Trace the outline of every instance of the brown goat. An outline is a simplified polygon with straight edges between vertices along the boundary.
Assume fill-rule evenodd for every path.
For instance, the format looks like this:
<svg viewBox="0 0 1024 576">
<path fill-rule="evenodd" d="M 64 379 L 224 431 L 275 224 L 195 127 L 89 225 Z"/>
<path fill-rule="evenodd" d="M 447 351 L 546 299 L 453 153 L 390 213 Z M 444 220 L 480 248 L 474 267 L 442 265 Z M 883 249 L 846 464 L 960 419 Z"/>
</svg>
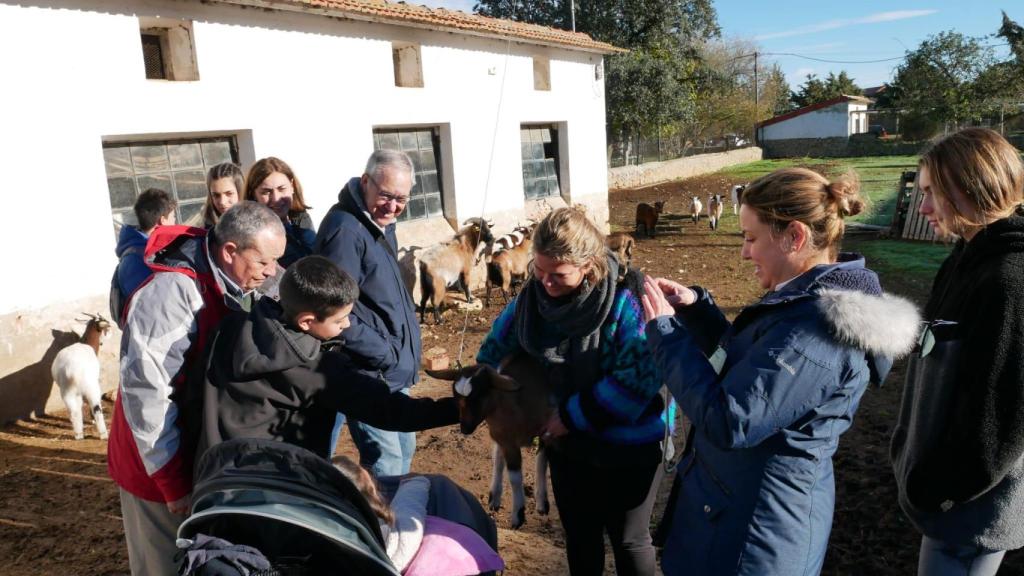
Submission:
<svg viewBox="0 0 1024 576">
<path fill-rule="evenodd" d="M 620 277 L 624 272 L 631 264 L 632 254 L 635 242 L 632 236 L 626 233 L 619 232 L 610 234 L 606 238 L 606 246 L 617 256 L 620 266 Z"/>
<path fill-rule="evenodd" d="M 487 421 L 489 434 L 494 443 L 493 455 L 493 473 L 489 496 L 489 505 L 492 510 L 500 509 L 503 484 L 503 471 L 507 464 L 513 496 L 510 524 L 515 530 L 525 522 L 525 496 L 523 488 L 521 448 L 530 446 L 548 421 L 555 408 L 551 401 L 544 368 L 539 361 L 524 353 L 519 353 L 503 358 L 498 370 L 486 365 L 479 365 L 440 371 L 425 371 L 432 377 L 453 382 L 453 390 L 459 407 L 460 429 L 466 435 L 472 434 L 482 421 Z M 549 507 L 547 492 L 547 460 L 542 448 L 537 457 L 536 468 L 536 509 L 539 514 L 547 514 Z"/>
<path fill-rule="evenodd" d="M 441 324 L 441 309 L 446 300 L 448 287 L 460 284 L 468 303 L 473 301 L 469 285 L 470 272 L 479 259 L 482 250 L 486 244 L 493 241 L 489 223 L 481 218 L 471 218 L 452 240 L 430 248 L 420 257 L 421 307 L 421 320 L 423 324 L 428 298 L 433 306 L 433 313 L 435 324 Z"/>
<path fill-rule="evenodd" d="M 485 298 L 485 306 L 489 307 L 492 287 L 496 285 L 500 289 L 504 302 L 508 303 L 510 293 L 513 297 L 515 293 L 513 282 L 524 280 L 527 274 L 532 252 L 532 239 L 526 236 L 520 244 L 512 248 L 495 253 L 487 264 L 487 276 Z"/>
<path fill-rule="evenodd" d="M 660 215 L 664 209 L 664 202 L 658 201 L 652 206 L 645 203 L 638 204 L 636 210 L 635 231 L 638 236 L 642 233 L 649 237 L 653 238 L 656 234 L 656 228 Z"/>
</svg>

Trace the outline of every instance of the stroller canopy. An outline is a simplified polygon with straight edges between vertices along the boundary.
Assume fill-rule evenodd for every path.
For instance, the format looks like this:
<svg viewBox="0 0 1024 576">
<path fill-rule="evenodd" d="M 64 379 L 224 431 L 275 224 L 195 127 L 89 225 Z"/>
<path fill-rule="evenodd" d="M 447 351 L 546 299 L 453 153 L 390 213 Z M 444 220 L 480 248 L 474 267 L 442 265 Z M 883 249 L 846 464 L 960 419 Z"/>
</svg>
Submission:
<svg viewBox="0 0 1024 576">
<path fill-rule="evenodd" d="M 377 518 L 362 495 L 349 479 L 326 460 L 300 447 L 266 439 L 234 439 L 210 447 L 197 464 L 191 516 L 179 526 L 178 537 L 190 539 L 201 533 L 257 548 L 277 567 L 286 569 L 288 574 L 356 574 L 368 576 L 398 576 L 385 551 Z"/>
</svg>

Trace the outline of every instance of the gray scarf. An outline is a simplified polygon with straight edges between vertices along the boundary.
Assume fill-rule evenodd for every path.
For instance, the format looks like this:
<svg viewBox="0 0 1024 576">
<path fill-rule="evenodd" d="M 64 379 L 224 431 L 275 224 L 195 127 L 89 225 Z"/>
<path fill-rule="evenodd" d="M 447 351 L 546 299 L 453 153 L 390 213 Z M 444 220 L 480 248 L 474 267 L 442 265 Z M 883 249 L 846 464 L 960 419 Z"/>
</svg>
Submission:
<svg viewBox="0 0 1024 576">
<path fill-rule="evenodd" d="M 550 297 L 540 282 L 532 277 L 525 283 L 517 299 L 514 321 L 520 345 L 529 354 L 551 364 L 564 364 L 571 358 L 575 368 L 600 366 L 600 359 L 596 356 L 599 351 L 601 327 L 611 311 L 615 293 L 619 265 L 610 252 L 607 258 L 609 271 L 595 286 L 585 279 L 582 288 L 567 300 L 557 300 Z M 551 337 L 552 331 L 548 326 L 566 337 L 560 342 L 554 343 Z"/>
</svg>

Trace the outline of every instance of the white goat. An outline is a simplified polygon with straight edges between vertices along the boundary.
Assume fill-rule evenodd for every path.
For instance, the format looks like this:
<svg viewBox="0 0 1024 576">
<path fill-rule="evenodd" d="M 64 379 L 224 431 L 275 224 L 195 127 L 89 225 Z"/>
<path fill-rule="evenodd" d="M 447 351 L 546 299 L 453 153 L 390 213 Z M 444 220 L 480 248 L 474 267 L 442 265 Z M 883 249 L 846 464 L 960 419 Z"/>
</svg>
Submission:
<svg viewBox="0 0 1024 576">
<path fill-rule="evenodd" d="M 694 223 L 698 223 L 700 215 L 703 209 L 703 205 L 701 201 L 698 196 L 692 196 L 690 207 L 691 217 Z"/>
<path fill-rule="evenodd" d="M 543 366 L 524 352 L 504 358 L 498 370 L 485 365 L 479 365 L 440 371 L 426 370 L 432 377 L 453 382 L 453 394 L 458 403 L 462 434 L 471 434 L 485 419 L 493 442 L 493 472 L 488 504 L 492 510 L 500 509 L 503 486 L 503 472 L 507 465 L 512 490 L 513 502 L 509 523 L 514 530 L 525 522 L 525 495 L 523 485 L 521 447 L 532 446 L 534 439 L 546 424 L 555 408 L 552 404 Z M 542 445 L 536 460 L 536 511 L 544 516 L 550 510 L 547 492 L 547 459 Z"/>
<path fill-rule="evenodd" d="M 51 373 L 58 386 L 62 398 L 68 409 L 75 439 L 84 439 L 82 406 L 83 396 L 90 408 L 94 423 L 101 439 L 107 439 L 108 435 L 101 406 L 100 367 L 98 355 L 101 342 L 111 328 L 110 322 L 98 314 L 94 315 L 86 314 L 90 317 L 87 323 L 81 341 L 62 349 L 55 358 L 51 369 Z"/>
<path fill-rule="evenodd" d="M 717 230 L 718 224 L 722 216 L 723 210 L 724 199 L 722 195 L 717 194 L 709 196 L 707 209 L 710 227 L 713 231 Z"/>
</svg>

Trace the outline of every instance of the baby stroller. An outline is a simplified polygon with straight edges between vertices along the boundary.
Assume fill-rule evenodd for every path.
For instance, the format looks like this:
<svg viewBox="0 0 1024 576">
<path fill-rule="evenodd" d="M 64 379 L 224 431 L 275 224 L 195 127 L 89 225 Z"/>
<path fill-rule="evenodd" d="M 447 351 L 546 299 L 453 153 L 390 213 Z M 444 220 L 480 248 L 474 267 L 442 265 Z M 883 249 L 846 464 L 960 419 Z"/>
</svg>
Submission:
<svg viewBox="0 0 1024 576">
<path fill-rule="evenodd" d="M 271 570 L 249 572 L 269 576 L 345 575 L 400 576 L 386 554 L 377 518 L 362 495 L 347 477 L 322 458 L 300 447 L 275 441 L 258 439 L 235 439 L 217 445 L 208 450 L 197 465 L 191 514 L 178 529 L 179 546 L 186 546 L 201 534 L 256 548 L 270 562 Z M 194 571 L 187 574 L 231 573 Z"/>
</svg>

